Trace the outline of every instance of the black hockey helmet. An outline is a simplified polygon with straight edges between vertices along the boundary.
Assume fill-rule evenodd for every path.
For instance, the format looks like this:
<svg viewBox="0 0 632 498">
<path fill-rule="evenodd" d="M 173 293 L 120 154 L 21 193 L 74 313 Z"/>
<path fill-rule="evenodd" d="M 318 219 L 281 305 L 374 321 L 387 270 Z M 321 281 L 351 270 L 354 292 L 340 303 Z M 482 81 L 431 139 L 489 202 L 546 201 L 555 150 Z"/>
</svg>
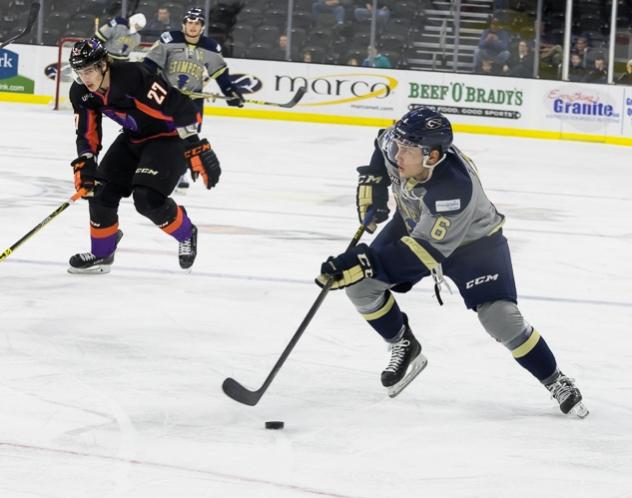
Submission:
<svg viewBox="0 0 632 498">
<path fill-rule="evenodd" d="M 183 17 L 182 22 L 183 24 L 189 21 L 197 21 L 201 22 L 204 27 L 205 23 L 205 17 L 204 12 L 202 8 L 196 8 L 191 8 L 186 11 Z"/>
<path fill-rule="evenodd" d="M 452 143 L 453 139 L 453 134 L 451 125 L 447 118 L 440 113 L 424 106 L 419 106 L 405 114 L 395 125 L 392 131 L 392 138 L 407 146 L 421 147 L 425 155 L 434 150 L 438 150 L 441 154 L 445 153 Z"/>
<path fill-rule="evenodd" d="M 74 45 L 70 53 L 69 62 L 73 70 L 79 70 L 98 63 L 107 58 L 108 52 L 99 40 L 93 37 L 78 41 Z"/>
</svg>

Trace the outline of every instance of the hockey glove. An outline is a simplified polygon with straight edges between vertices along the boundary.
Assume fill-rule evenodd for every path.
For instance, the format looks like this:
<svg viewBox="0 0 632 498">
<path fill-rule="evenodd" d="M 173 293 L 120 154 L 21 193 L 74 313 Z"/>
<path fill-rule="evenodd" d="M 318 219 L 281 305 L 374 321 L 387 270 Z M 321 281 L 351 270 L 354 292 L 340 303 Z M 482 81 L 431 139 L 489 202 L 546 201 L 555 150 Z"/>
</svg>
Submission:
<svg viewBox="0 0 632 498">
<path fill-rule="evenodd" d="M 357 168 L 359 174 L 356 201 L 358 216 L 361 223 L 362 223 L 369 208 L 373 207 L 373 217 L 371 222 L 366 228 L 367 232 L 372 233 L 377 229 L 377 224 L 384 222 L 388 219 L 390 211 L 388 207 L 388 186 L 390 182 L 386 173 L 379 175 L 373 174 L 370 166 L 362 166 Z"/>
<path fill-rule="evenodd" d="M 321 266 L 321 273 L 315 280 L 317 285 L 324 288 L 329 279 L 333 279 L 332 290 L 339 289 L 355 284 L 365 278 L 370 278 L 374 276 L 374 272 L 373 267 L 369 253 L 369 247 L 365 244 L 361 244 L 336 257 L 329 257 Z"/>
<path fill-rule="evenodd" d="M 221 172 L 220 164 L 207 139 L 201 139 L 196 135 L 188 138 L 185 150 L 185 156 L 191 171 L 192 178 L 195 182 L 200 175 L 206 187 L 208 189 L 213 187 L 218 183 Z"/>
<path fill-rule="evenodd" d="M 244 106 L 244 98 L 241 92 L 237 87 L 233 85 L 225 94 L 227 98 L 227 105 L 240 108 Z"/>
<path fill-rule="evenodd" d="M 93 156 L 80 156 L 71 162 L 71 166 L 73 167 L 75 188 L 78 192 L 81 188 L 86 190 L 89 192 L 83 197 L 92 197 L 97 193 L 97 189 L 101 184 L 97 179 L 97 162 Z"/>
</svg>

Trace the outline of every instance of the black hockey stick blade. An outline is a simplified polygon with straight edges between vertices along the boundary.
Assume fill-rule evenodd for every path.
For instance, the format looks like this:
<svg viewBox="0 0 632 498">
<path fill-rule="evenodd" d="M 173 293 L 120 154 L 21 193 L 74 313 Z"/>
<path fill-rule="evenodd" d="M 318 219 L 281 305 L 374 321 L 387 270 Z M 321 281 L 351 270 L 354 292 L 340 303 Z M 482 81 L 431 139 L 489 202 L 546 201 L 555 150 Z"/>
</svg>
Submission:
<svg viewBox="0 0 632 498">
<path fill-rule="evenodd" d="M 299 88 L 293 98 L 288 102 L 284 104 L 280 104 L 277 106 L 281 107 L 286 108 L 291 108 L 298 104 L 305 94 L 307 90 L 307 86 L 304 86 Z"/>
<path fill-rule="evenodd" d="M 234 379 L 229 377 L 224 380 L 222 386 L 222 390 L 227 396 L 240 403 L 250 406 L 255 406 L 258 402 L 263 394 L 262 390 L 252 391 L 246 388 Z"/>
<path fill-rule="evenodd" d="M 4 48 L 7 45 L 27 34 L 31 31 L 32 27 L 36 20 L 39 13 L 40 7 L 40 2 L 33 2 L 31 5 L 26 25 L 24 29 L 19 33 L 15 35 L 7 40 L 0 43 L 0 49 Z"/>
<path fill-rule="evenodd" d="M 251 391 L 232 378 L 226 378 L 222 384 L 222 389 L 225 394 L 232 399 L 240 403 L 250 406 L 255 406 L 266 391 L 294 348 L 298 341 L 305 331 L 333 285 L 333 278 L 330 277 L 319 294 L 288 344 L 269 373 L 261 387 L 255 391 Z M 356 246 L 373 217 L 373 212 L 370 208 L 361 225 L 359 226 L 347 247 L 347 251 Z"/>
</svg>

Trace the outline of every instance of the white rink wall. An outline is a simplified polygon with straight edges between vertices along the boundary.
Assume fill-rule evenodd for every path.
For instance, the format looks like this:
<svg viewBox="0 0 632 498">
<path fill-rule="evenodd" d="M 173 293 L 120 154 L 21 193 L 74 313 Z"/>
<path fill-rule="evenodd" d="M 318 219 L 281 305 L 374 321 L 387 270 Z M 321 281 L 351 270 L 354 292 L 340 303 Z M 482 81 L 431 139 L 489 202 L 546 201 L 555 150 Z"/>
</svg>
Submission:
<svg viewBox="0 0 632 498">
<path fill-rule="evenodd" d="M 231 74 L 242 81 L 242 85 L 251 89 L 250 98 L 278 102 L 288 101 L 300 86 L 307 85 L 308 91 L 302 101 L 292 109 L 288 109 L 251 105 L 244 109 L 228 109 L 223 101 L 209 102 L 206 111 L 210 114 L 303 121 L 383 126 L 402 115 L 412 104 L 434 105 L 449 117 L 457 131 L 538 138 L 584 140 L 632 146 L 632 87 L 445 73 L 412 71 L 236 59 L 228 59 Z M 0 100 L 50 104 L 55 94 L 55 68 L 58 58 L 59 48 L 25 45 L 11 45 L 0 52 Z M 211 81 L 206 91 L 218 92 L 217 85 Z M 61 60 L 66 61 L 69 47 L 61 52 Z"/>
</svg>

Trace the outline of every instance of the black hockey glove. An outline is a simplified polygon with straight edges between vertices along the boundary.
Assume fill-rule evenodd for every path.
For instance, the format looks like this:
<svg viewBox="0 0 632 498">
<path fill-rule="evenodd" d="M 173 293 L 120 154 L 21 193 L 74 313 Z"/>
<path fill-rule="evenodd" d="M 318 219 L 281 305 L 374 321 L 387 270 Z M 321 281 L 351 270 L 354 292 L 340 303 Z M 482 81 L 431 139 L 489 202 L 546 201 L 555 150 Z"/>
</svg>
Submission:
<svg viewBox="0 0 632 498">
<path fill-rule="evenodd" d="M 359 220 L 362 224 L 369 208 L 373 206 L 373 217 L 371 222 L 366 228 L 367 232 L 372 233 L 377 229 L 377 224 L 384 222 L 388 219 L 390 211 L 388 207 L 388 186 L 390 182 L 386 173 L 380 174 L 374 174 L 369 166 L 362 166 L 357 168 L 359 175 L 356 199 L 356 203 Z"/>
<path fill-rule="evenodd" d="M 200 175 L 206 187 L 208 189 L 213 187 L 218 183 L 221 172 L 220 164 L 207 139 L 201 139 L 196 135 L 186 139 L 185 156 L 191 171 L 192 178 L 195 182 Z"/>
<path fill-rule="evenodd" d="M 329 257 L 321 266 L 321 273 L 316 279 L 316 284 L 322 288 L 326 285 L 329 279 L 333 279 L 332 290 L 339 289 L 355 284 L 365 278 L 370 278 L 374 276 L 374 271 L 369 252 L 369 247 L 365 244 L 360 244 L 336 257 Z"/>
<path fill-rule="evenodd" d="M 78 191 L 83 188 L 89 192 L 82 197 L 92 197 L 96 194 L 101 183 L 97 178 L 97 163 L 95 157 L 80 156 L 71 162 L 71 166 L 73 167 L 75 189 Z"/>
<path fill-rule="evenodd" d="M 240 90 L 234 85 L 225 93 L 227 100 L 227 105 L 240 108 L 244 106 L 244 98 Z"/>
</svg>

